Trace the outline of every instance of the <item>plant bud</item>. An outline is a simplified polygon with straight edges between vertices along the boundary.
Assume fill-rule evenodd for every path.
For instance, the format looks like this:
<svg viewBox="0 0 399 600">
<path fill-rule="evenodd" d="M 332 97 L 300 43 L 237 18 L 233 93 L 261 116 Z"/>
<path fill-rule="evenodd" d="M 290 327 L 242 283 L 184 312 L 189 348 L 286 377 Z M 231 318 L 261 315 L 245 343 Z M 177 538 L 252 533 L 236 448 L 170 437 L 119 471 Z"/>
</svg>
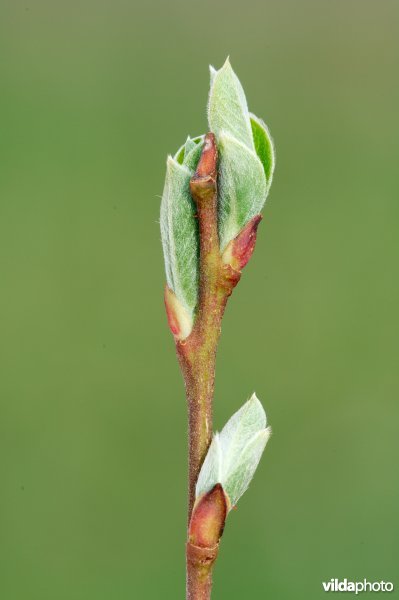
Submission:
<svg viewBox="0 0 399 600">
<path fill-rule="evenodd" d="M 223 263 L 231 266 L 236 271 L 240 272 L 245 266 L 250 259 L 254 250 L 256 242 L 257 230 L 259 224 L 262 218 L 261 215 L 255 215 L 247 224 L 235 238 L 229 242 L 222 256 Z"/>
<path fill-rule="evenodd" d="M 269 190 L 274 169 L 275 159 L 273 144 L 268 129 L 260 119 L 249 113 L 244 91 L 228 60 L 218 72 L 211 68 L 211 86 L 208 104 L 208 118 L 210 130 L 215 134 L 220 155 L 219 170 L 218 225 L 221 251 L 223 252 L 230 241 L 235 238 L 250 220 L 261 212 Z"/>
<path fill-rule="evenodd" d="M 200 472 L 196 486 L 196 497 L 198 498 L 210 491 L 217 483 L 221 484 L 229 503 L 229 510 L 234 506 L 249 486 L 271 433 L 270 427 L 266 427 L 267 421 L 265 411 L 254 393 L 251 398 L 228 421 L 220 433 L 215 433 Z"/>
<path fill-rule="evenodd" d="M 256 227 L 272 181 L 275 163 L 275 157 L 272 139 L 266 125 L 248 110 L 245 93 L 228 59 L 220 70 L 211 69 L 211 83 L 208 104 L 208 119 L 210 132 L 215 135 L 219 156 L 217 177 L 218 191 L 218 228 L 220 249 L 224 263 L 239 272 L 252 255 L 256 239 Z M 204 144 L 204 135 L 193 138 L 188 137 L 173 157 L 168 158 L 165 184 L 162 198 L 160 224 L 165 263 L 167 284 L 188 317 L 188 322 L 193 323 L 198 300 L 199 284 L 199 231 L 195 204 L 190 193 L 190 181 L 196 170 Z"/>
<path fill-rule="evenodd" d="M 226 499 L 222 486 L 217 483 L 211 490 L 200 497 L 196 502 L 194 506 L 190 521 L 188 534 L 189 542 L 196 546 L 208 548 L 217 545 L 223 532 L 226 517 L 228 513 Z"/>
<path fill-rule="evenodd" d="M 161 205 L 160 223 L 167 283 L 169 289 L 173 291 L 191 321 L 197 304 L 198 293 L 199 253 L 198 225 L 196 217 L 196 209 L 190 193 L 189 184 L 201 152 L 202 144 L 202 138 L 198 138 L 198 142 L 188 139 L 186 143 L 173 158 L 169 156 L 167 162 L 167 171 Z"/>
</svg>

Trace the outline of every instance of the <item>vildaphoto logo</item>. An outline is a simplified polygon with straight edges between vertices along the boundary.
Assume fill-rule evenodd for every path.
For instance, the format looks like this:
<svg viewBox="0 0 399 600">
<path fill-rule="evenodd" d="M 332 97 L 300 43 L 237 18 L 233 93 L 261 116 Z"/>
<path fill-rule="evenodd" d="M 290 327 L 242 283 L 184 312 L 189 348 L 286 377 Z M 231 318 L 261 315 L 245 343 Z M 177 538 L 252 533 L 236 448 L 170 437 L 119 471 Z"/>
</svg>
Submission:
<svg viewBox="0 0 399 600">
<path fill-rule="evenodd" d="M 322 582 L 323 587 L 325 592 L 353 592 L 356 594 L 363 592 L 391 592 L 394 590 L 394 586 L 392 582 L 378 581 L 380 582 L 370 582 L 365 579 L 362 581 L 350 581 L 346 578 L 341 581 L 337 579 L 332 579 L 327 582 Z"/>
</svg>

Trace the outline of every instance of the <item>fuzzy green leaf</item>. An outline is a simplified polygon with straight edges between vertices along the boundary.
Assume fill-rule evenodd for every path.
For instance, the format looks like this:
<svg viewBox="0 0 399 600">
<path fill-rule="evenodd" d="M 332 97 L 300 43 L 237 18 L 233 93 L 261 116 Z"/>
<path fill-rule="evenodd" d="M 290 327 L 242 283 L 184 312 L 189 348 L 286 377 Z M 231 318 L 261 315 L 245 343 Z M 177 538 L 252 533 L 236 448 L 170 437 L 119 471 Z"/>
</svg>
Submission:
<svg viewBox="0 0 399 600">
<path fill-rule="evenodd" d="M 249 400 L 231 417 L 224 427 L 220 434 L 220 440 L 221 452 L 224 458 L 224 466 L 225 470 L 229 470 L 231 466 L 238 462 L 238 459 L 243 449 L 255 434 L 266 428 L 266 414 L 258 398 L 253 394 Z"/>
<path fill-rule="evenodd" d="M 222 469 L 222 459 L 219 433 L 217 431 L 213 436 L 213 437 L 199 475 L 196 486 L 196 495 L 197 497 L 213 488 L 216 483 L 220 483 L 223 476 Z"/>
<path fill-rule="evenodd" d="M 253 114 L 250 112 L 250 118 L 256 152 L 264 168 L 267 182 L 267 188 L 269 189 L 271 185 L 275 166 L 275 154 L 273 141 L 267 126 L 264 122 Z"/>
<path fill-rule="evenodd" d="M 184 157 L 186 157 L 189 152 L 194 148 L 196 147 L 196 145 L 195 141 L 188 136 L 186 141 L 185 146 L 184 144 L 185 150 Z"/>
<path fill-rule="evenodd" d="M 204 135 L 203 135 L 192 138 L 188 136 L 186 141 L 178 150 L 175 154 L 173 158 L 180 164 L 185 164 L 185 159 L 190 152 L 197 147 L 202 147 L 202 143 L 204 139 Z M 193 168 L 195 169 L 196 165 Z"/>
<path fill-rule="evenodd" d="M 217 139 L 223 132 L 227 132 L 249 148 L 254 150 L 254 145 L 248 109 L 244 91 L 238 78 L 234 72 L 230 64 L 228 58 L 221 69 L 216 72 L 212 67 L 211 74 L 211 85 L 208 104 L 208 118 L 210 130 L 215 134 Z"/>
<path fill-rule="evenodd" d="M 256 433 L 249 441 L 242 451 L 236 463 L 231 465 L 224 478 L 224 483 L 222 487 L 227 495 L 232 506 L 236 505 L 238 501 L 248 488 L 253 477 L 267 442 L 270 436 L 270 430 L 265 429 Z"/>
<path fill-rule="evenodd" d="M 255 152 L 227 133 L 223 133 L 218 137 L 220 155 L 219 168 L 219 186 L 218 223 L 221 252 L 227 245 L 255 215 L 259 214 L 265 201 L 267 193 L 266 179 L 263 166 Z"/>
<path fill-rule="evenodd" d="M 247 488 L 254 474 L 266 444 L 270 436 L 271 431 L 267 425 L 266 414 L 255 394 L 243 406 L 240 410 L 235 413 L 226 424 L 220 434 L 216 433 L 213 438 L 200 472 L 196 487 L 196 496 L 198 497 L 207 492 L 217 483 L 221 484 L 230 501 L 230 505 L 234 506 Z"/>
<path fill-rule="evenodd" d="M 244 91 L 228 60 L 218 72 L 212 66 L 210 70 L 211 81 L 208 106 L 208 118 L 210 130 L 215 133 L 219 154 L 219 182 L 218 223 L 221 251 L 223 252 L 227 245 L 253 217 L 261 212 L 271 184 L 275 161 L 273 145 L 268 129 L 262 121 L 249 113 Z"/>
<path fill-rule="evenodd" d="M 191 139 L 193 145 L 190 147 L 189 151 L 186 150 L 184 158 L 183 163 L 186 166 L 194 173 L 196 169 L 198 162 L 200 158 L 203 146 L 203 138 L 200 143 L 196 143 Z"/>
<path fill-rule="evenodd" d="M 182 165 L 184 160 L 186 145 L 187 141 L 186 143 L 182 145 L 176 153 L 173 158 L 178 162 L 178 164 Z"/>
<path fill-rule="evenodd" d="M 197 303 L 198 291 L 198 259 L 199 255 L 198 234 L 198 224 L 195 215 L 196 209 L 190 193 L 189 186 L 193 171 L 170 156 L 167 161 L 167 170 L 164 191 L 162 196 L 160 221 L 162 242 L 164 254 L 167 283 L 192 318 Z"/>
</svg>

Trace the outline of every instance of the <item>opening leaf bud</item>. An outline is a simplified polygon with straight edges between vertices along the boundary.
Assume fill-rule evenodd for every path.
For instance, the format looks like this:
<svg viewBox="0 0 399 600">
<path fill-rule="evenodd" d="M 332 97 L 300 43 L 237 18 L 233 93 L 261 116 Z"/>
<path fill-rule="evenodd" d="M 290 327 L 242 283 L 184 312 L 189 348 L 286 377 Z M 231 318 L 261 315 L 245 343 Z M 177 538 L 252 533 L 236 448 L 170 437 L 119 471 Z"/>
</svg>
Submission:
<svg viewBox="0 0 399 600">
<path fill-rule="evenodd" d="M 271 429 L 267 425 L 266 413 L 258 399 L 255 394 L 230 418 L 220 433 L 215 433 L 200 472 L 196 486 L 196 498 L 200 497 L 211 490 L 217 483 L 221 484 L 228 500 L 228 506 L 229 510 L 234 506 L 249 486 L 271 433 Z"/>
</svg>

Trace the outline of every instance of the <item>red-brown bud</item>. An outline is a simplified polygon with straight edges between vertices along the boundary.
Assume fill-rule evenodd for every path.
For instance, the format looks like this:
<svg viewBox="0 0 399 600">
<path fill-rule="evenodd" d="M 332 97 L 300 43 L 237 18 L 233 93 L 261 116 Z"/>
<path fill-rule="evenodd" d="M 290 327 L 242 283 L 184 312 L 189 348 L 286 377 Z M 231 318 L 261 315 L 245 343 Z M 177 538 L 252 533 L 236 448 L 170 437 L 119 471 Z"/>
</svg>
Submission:
<svg viewBox="0 0 399 600">
<path fill-rule="evenodd" d="M 245 266 L 250 259 L 254 250 L 256 242 L 257 230 L 259 224 L 262 219 L 262 215 L 255 215 L 247 224 L 234 239 L 229 242 L 222 256 L 223 263 L 231 266 L 235 270 L 240 272 Z"/>
<path fill-rule="evenodd" d="M 190 543 L 198 547 L 207 548 L 211 548 L 217 545 L 222 534 L 228 510 L 226 497 L 221 484 L 216 484 L 211 490 L 199 498 L 194 506 L 189 526 L 189 534 L 188 539 Z"/>
</svg>

